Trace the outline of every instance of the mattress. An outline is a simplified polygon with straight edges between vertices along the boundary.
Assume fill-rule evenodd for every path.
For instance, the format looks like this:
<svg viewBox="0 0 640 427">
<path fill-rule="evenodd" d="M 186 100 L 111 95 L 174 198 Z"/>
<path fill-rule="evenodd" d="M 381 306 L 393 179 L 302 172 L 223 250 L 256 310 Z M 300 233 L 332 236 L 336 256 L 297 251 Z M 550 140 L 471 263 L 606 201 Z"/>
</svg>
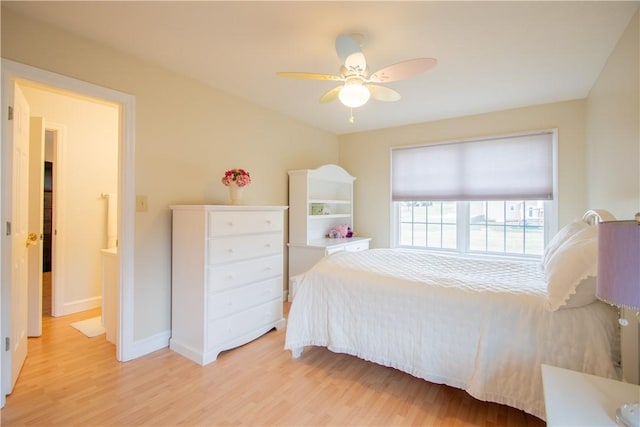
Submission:
<svg viewBox="0 0 640 427">
<path fill-rule="evenodd" d="M 307 345 L 324 346 L 335 352 L 346 353 L 383 365 L 395 368 L 417 377 L 463 389 L 478 399 L 509 405 L 544 419 L 545 415 L 540 364 L 547 364 L 610 378 L 618 378 L 614 348 L 618 338 L 617 313 L 612 307 L 599 301 L 582 307 L 550 312 L 546 291 L 546 284 L 539 263 L 449 256 L 411 250 L 373 249 L 360 252 L 342 252 L 326 257 L 301 277 L 288 319 L 285 348 L 297 354 Z"/>
</svg>

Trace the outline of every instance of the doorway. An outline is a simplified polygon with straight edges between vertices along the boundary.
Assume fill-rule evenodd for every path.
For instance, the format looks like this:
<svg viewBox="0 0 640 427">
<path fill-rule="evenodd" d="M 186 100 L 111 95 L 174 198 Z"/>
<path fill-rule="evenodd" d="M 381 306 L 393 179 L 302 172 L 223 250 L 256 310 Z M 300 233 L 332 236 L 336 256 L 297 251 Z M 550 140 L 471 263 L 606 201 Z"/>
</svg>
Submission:
<svg viewBox="0 0 640 427">
<path fill-rule="evenodd" d="M 44 165 L 43 198 L 43 273 L 51 272 L 52 244 L 52 232 L 53 200 L 53 162 L 45 160 Z M 52 131 L 46 130 L 45 133 L 45 147 L 47 146 L 49 141 L 54 137 Z"/>
<path fill-rule="evenodd" d="M 133 335 L 133 270 L 135 202 L 134 181 L 134 146 L 135 98 L 130 95 L 4 59 L 2 59 L 2 88 L 11 88 L 16 84 L 27 82 L 106 101 L 117 105 L 120 124 L 118 131 L 118 180 L 117 189 L 121 202 L 118 209 L 119 228 L 118 237 L 118 279 L 117 287 L 119 288 L 118 339 L 116 346 L 116 356 L 119 361 L 127 361 L 136 357 Z M 0 275 L 2 279 L 2 302 L 0 316 L 0 328 L 3 337 L 11 337 L 11 314 L 13 310 L 11 306 L 11 269 L 9 263 L 11 251 L 10 239 L 3 239 L 0 248 Z M 1 206 L 2 223 L 9 230 L 14 194 L 11 186 L 11 175 L 4 171 L 11 171 L 12 158 L 3 151 L 0 172 L 4 197 L 0 200 Z M 7 378 L 7 366 L 11 366 L 11 354 L 7 352 L 0 352 L 1 376 L 0 406 L 5 405 L 5 396 L 12 390 L 6 385 L 11 383 L 11 378 Z M 2 129 L 3 146 L 11 146 L 11 131 L 7 129 L 11 116 L 4 115 Z M 2 90 L 2 110 L 8 111 L 13 102 L 13 90 Z M 56 263 L 54 255 L 52 262 Z"/>
<path fill-rule="evenodd" d="M 102 197 L 103 194 L 113 194 L 117 199 L 118 185 L 118 150 L 119 110 L 116 104 L 41 85 L 36 86 L 29 82 L 21 82 L 19 86 L 29 104 L 32 117 L 39 117 L 42 124 L 43 132 L 36 132 L 34 138 L 42 141 L 44 161 L 52 163 L 52 192 L 44 192 L 45 196 L 52 195 L 51 266 L 52 296 L 52 315 L 58 317 L 98 308 L 102 305 L 101 267 L 101 250 L 107 248 L 107 211 L 112 201 Z M 29 186 L 33 192 L 38 187 L 34 184 Z M 44 170 L 44 162 L 39 167 Z"/>
<path fill-rule="evenodd" d="M 43 261 L 42 276 L 42 317 L 52 316 L 52 288 L 51 277 L 52 255 L 52 234 L 53 228 L 52 224 L 53 216 L 53 162 L 45 160 L 44 164 L 43 195 L 43 225 L 42 254 Z M 45 152 L 46 146 L 51 144 L 54 136 L 52 131 L 45 130 Z"/>
</svg>

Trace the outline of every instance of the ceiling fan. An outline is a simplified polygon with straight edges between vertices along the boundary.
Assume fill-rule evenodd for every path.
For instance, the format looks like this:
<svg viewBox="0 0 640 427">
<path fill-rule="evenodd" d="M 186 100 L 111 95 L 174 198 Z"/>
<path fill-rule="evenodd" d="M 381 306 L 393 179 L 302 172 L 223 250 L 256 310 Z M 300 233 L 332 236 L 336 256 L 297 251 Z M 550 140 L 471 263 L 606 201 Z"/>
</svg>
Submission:
<svg viewBox="0 0 640 427">
<path fill-rule="evenodd" d="M 336 75 L 302 72 L 281 72 L 275 73 L 281 77 L 316 80 L 340 81 L 342 84 L 330 90 L 321 96 L 320 103 L 327 103 L 338 99 L 346 106 L 352 109 L 362 106 L 371 98 L 381 101 L 390 102 L 399 100 L 401 96 L 396 90 L 378 84 L 406 79 L 437 66 L 437 60 L 433 58 L 418 58 L 404 61 L 383 68 L 369 75 L 367 63 L 359 42 L 363 37 L 359 34 L 340 35 L 336 38 L 335 45 L 337 54 L 343 64 L 340 68 L 340 74 Z M 349 120 L 353 124 L 353 114 Z"/>
</svg>

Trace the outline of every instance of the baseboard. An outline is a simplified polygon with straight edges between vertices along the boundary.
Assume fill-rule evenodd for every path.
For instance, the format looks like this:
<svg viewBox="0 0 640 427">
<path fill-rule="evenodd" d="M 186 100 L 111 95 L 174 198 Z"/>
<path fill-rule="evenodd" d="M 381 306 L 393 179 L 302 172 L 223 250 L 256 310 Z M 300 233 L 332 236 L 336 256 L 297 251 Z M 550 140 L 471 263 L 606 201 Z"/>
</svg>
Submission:
<svg viewBox="0 0 640 427">
<path fill-rule="evenodd" d="M 51 314 L 55 317 L 58 317 L 76 313 L 102 307 L 102 296 L 97 296 L 95 297 L 69 302 L 64 303 L 61 312 L 57 310 Z"/>
<path fill-rule="evenodd" d="M 169 340 L 172 333 L 168 330 L 138 341 L 134 341 L 130 359 L 129 360 L 137 358 L 169 346 Z"/>
<path fill-rule="evenodd" d="M 208 359 L 205 363 L 205 359 L 212 358 L 190 347 L 178 342 L 171 340 L 170 343 L 170 349 L 183 356 L 200 365 L 204 365 L 209 362 Z M 218 353 L 217 352 L 213 355 L 212 360 L 215 360 Z"/>
</svg>

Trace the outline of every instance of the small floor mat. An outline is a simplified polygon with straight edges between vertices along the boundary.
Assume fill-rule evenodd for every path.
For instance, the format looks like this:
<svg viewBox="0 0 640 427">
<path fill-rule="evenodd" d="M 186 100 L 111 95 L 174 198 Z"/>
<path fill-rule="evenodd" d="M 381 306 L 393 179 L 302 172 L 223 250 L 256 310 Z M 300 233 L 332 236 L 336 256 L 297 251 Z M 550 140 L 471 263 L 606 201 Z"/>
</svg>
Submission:
<svg viewBox="0 0 640 427">
<path fill-rule="evenodd" d="M 101 335 L 105 333 L 105 329 L 102 325 L 101 318 L 100 316 L 96 317 L 77 322 L 71 323 L 70 326 L 76 329 L 88 337 L 95 337 Z"/>
</svg>

